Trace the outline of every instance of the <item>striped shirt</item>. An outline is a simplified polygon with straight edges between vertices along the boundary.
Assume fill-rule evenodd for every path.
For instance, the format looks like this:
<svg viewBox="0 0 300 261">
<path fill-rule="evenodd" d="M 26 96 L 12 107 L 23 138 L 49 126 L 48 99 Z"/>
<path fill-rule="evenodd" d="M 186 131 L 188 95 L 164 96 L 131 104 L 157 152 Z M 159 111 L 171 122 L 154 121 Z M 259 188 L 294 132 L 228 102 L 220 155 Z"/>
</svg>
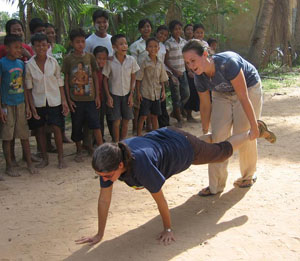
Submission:
<svg viewBox="0 0 300 261">
<path fill-rule="evenodd" d="M 172 65 L 173 69 L 183 72 L 186 70 L 185 67 L 184 59 L 182 54 L 182 50 L 184 46 L 187 42 L 186 40 L 180 37 L 179 42 L 179 43 L 172 37 L 171 37 L 165 42 L 166 50 L 167 50 L 169 54 L 168 57 L 168 61 L 171 67 Z"/>
</svg>

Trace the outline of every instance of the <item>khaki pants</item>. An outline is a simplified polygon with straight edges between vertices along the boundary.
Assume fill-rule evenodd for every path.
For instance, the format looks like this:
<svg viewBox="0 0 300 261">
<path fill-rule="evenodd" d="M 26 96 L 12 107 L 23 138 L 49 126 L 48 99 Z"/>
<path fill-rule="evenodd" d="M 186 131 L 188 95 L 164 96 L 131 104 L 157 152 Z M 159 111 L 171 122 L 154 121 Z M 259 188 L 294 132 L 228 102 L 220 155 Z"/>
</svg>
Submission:
<svg viewBox="0 0 300 261">
<path fill-rule="evenodd" d="M 220 142 L 226 140 L 231 134 L 238 134 L 250 129 L 250 124 L 241 104 L 236 94 L 234 93 L 220 93 L 212 91 L 212 112 L 211 116 L 212 138 L 214 143 Z M 251 180 L 256 170 L 257 156 L 257 145 L 256 140 L 245 142 L 239 150 L 239 157 L 241 176 L 242 174 L 241 180 Z M 225 186 L 228 174 L 227 168 L 228 164 L 228 160 L 221 163 L 213 163 L 208 165 L 209 177 L 209 187 L 211 192 L 213 193 L 222 192 Z M 248 88 L 248 94 L 254 110 L 257 120 L 260 117 L 262 105 L 262 94 L 261 81 L 255 85 Z"/>
</svg>

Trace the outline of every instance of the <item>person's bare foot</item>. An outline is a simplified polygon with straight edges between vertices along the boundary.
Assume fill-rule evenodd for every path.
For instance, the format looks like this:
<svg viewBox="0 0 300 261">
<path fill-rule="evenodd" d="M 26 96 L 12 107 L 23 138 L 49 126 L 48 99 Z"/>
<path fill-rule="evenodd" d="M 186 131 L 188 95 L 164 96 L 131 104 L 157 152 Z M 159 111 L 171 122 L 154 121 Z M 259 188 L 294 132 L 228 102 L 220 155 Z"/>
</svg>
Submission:
<svg viewBox="0 0 300 261">
<path fill-rule="evenodd" d="M 8 168 L 6 168 L 5 173 L 6 174 L 9 176 L 13 177 L 17 177 L 21 176 L 16 170 L 10 167 Z"/>
<path fill-rule="evenodd" d="M 58 166 L 58 170 L 59 169 L 67 168 L 67 164 L 63 161 L 65 160 L 59 160 Z"/>
<path fill-rule="evenodd" d="M 42 160 L 40 163 L 35 165 L 36 168 L 45 168 L 48 164 L 49 166 L 49 164 L 48 160 Z"/>
<path fill-rule="evenodd" d="M 75 162 L 80 163 L 84 161 L 82 154 L 83 153 L 77 153 L 74 159 Z"/>
<path fill-rule="evenodd" d="M 34 168 L 33 166 L 29 166 L 28 168 L 27 166 L 27 170 L 28 170 L 30 174 L 39 174 L 39 173 L 38 169 Z"/>
</svg>

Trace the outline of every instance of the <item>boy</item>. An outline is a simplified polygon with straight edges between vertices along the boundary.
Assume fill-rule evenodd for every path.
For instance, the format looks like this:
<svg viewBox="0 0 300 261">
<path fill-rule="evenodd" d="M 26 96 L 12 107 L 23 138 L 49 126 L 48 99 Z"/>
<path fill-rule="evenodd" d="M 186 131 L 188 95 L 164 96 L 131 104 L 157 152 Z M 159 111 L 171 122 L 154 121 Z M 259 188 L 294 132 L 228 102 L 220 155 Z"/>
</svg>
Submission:
<svg viewBox="0 0 300 261">
<path fill-rule="evenodd" d="M 6 56 L 0 60 L 0 83 L 1 87 L 0 108 L 0 117 L 2 122 L 1 129 L 1 138 L 3 141 L 3 150 L 6 162 L 6 168 L 5 173 L 8 175 L 14 177 L 21 175 L 13 169 L 11 157 L 11 141 L 16 138 L 20 138 L 27 164 L 28 171 L 33 174 L 37 172 L 32 165 L 29 141 L 29 131 L 27 123 L 27 119 L 31 118 L 31 113 L 28 101 L 27 91 L 24 88 L 24 79 L 23 77 L 25 72 L 24 63 L 18 59 L 22 53 L 22 38 L 16 35 L 9 34 L 4 38 L 4 43 L 6 47 Z"/>
<path fill-rule="evenodd" d="M 97 73 L 99 85 L 99 92 L 101 105 L 100 110 L 100 125 L 101 129 L 102 137 L 104 136 L 104 118 L 106 113 L 105 94 L 104 88 L 103 85 L 103 76 L 102 72 L 105 65 L 108 59 L 109 53 L 107 48 L 103 46 L 98 46 L 94 49 L 93 53 L 95 57 L 97 62 L 98 68 L 99 69 Z M 112 124 L 109 123 L 107 117 L 107 124 L 111 135 L 113 138 L 112 129 Z"/>
<path fill-rule="evenodd" d="M 139 70 L 136 77 L 137 81 L 136 84 L 138 101 L 139 99 L 140 103 L 140 117 L 138 122 L 137 135 L 141 137 L 144 122 L 149 114 L 151 114 L 152 128 L 154 130 L 158 129 L 158 117 L 161 113 L 161 107 L 160 100 L 165 100 L 165 93 L 164 84 L 168 79 L 168 77 L 164 67 L 164 63 L 157 57 L 159 49 L 159 41 L 154 38 L 149 38 L 146 42 L 146 49 L 148 54 L 141 63 L 140 72 Z"/>
<path fill-rule="evenodd" d="M 32 57 L 26 65 L 26 86 L 29 91 L 29 99 L 33 117 L 29 122 L 30 129 L 36 130 L 36 135 L 41 151 L 43 160 L 35 166 L 38 168 L 45 168 L 49 163 L 46 147 L 46 134 L 45 125 L 47 124 L 53 130 L 58 154 L 58 168 L 60 169 L 66 167 L 66 166 L 63 160 L 63 149 L 61 128 L 63 127 L 63 116 L 67 115 L 69 111 L 65 96 L 61 75 L 60 68 L 55 58 L 51 57 L 47 53 L 49 46 L 46 34 L 37 33 L 32 37 L 31 42 L 36 55 Z"/>
<path fill-rule="evenodd" d="M 132 109 L 133 103 L 133 95 L 135 83 L 135 73 L 140 69 L 134 57 L 127 55 L 128 45 L 125 36 L 126 35 L 118 34 L 111 38 L 112 45 L 115 52 L 112 60 L 107 62 L 103 69 L 104 80 L 104 84 L 107 100 L 107 106 L 109 107 L 110 113 L 109 117 L 113 122 L 113 137 L 115 142 L 124 139 L 127 135 L 129 120 L 133 119 L 133 113 Z M 120 125 L 122 119 L 122 123 L 121 134 L 120 133 Z M 108 79 L 110 84 L 108 88 Z"/>
<path fill-rule="evenodd" d="M 216 54 L 217 50 L 217 47 L 218 43 L 216 39 L 210 38 L 209 38 L 207 42 L 208 44 L 210 49 L 209 52 L 211 55 Z"/>
<path fill-rule="evenodd" d="M 193 28 L 194 32 L 194 39 L 196 39 L 200 41 L 202 46 L 208 49 L 209 49 L 209 45 L 208 44 L 204 39 L 205 33 L 205 29 L 203 25 L 201 24 L 195 24 Z"/>
<path fill-rule="evenodd" d="M 170 85 L 172 102 L 173 106 L 173 110 L 172 114 L 178 121 L 176 125 L 177 127 L 182 128 L 182 122 L 181 111 L 183 107 L 189 98 L 190 94 L 189 92 L 189 88 L 185 71 L 186 71 L 185 66 L 184 60 L 182 54 L 182 49 L 187 41 L 180 37 L 182 34 L 182 23 L 176 20 L 170 21 L 169 28 L 172 36 L 165 42 L 166 50 L 165 63 L 172 73 L 169 81 Z"/>
<path fill-rule="evenodd" d="M 89 36 L 86 40 L 86 44 L 85 51 L 91 53 L 93 53 L 94 48 L 98 46 L 103 46 L 107 48 L 109 53 L 109 57 L 113 55 L 113 51 L 111 41 L 111 35 L 107 33 L 107 30 L 109 26 L 109 16 L 107 12 L 103 10 L 99 9 L 93 13 L 93 21 L 96 32 Z"/>
<path fill-rule="evenodd" d="M 64 58 L 63 65 L 63 70 L 65 77 L 65 83 L 67 98 L 71 112 L 72 124 L 72 132 L 71 139 L 75 142 L 77 150 L 75 158 L 75 162 L 83 162 L 82 153 L 82 146 L 81 142 L 83 138 L 82 129 L 86 120 L 89 129 L 92 129 L 98 146 L 102 144 L 102 136 L 100 128 L 99 111 L 100 105 L 99 86 L 97 74 L 97 66 L 95 58 L 92 54 L 84 52 L 85 46 L 85 32 L 80 28 L 78 29 L 73 29 L 70 33 L 70 38 L 71 44 L 75 51 Z"/>
</svg>

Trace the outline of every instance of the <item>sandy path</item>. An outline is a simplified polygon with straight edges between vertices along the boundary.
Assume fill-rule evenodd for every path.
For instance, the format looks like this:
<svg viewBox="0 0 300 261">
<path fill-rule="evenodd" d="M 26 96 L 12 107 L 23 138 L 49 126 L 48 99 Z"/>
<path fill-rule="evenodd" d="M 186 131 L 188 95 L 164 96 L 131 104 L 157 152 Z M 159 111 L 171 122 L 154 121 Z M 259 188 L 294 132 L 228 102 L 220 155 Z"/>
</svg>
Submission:
<svg viewBox="0 0 300 261">
<path fill-rule="evenodd" d="M 177 241 L 168 247 L 158 245 L 155 238 L 162 228 L 161 222 L 154 201 L 146 190 L 135 191 L 120 182 L 116 182 L 105 237 L 101 243 L 93 247 L 75 245 L 73 241 L 81 236 L 94 234 L 97 229 L 97 215 L 96 211 L 99 188 L 99 181 L 94 179 L 94 175 L 90 165 L 90 158 L 86 156 L 84 165 L 72 162 L 72 156 L 66 157 L 69 167 L 63 171 L 57 171 L 55 155 L 51 155 L 51 164 L 39 175 L 31 176 L 23 169 L 21 178 L 12 178 L 6 177 L 6 181 L 0 183 L 0 260 L 159 260 L 300 260 L 300 134 L 300 88 L 294 87 L 265 95 L 263 117 L 278 134 L 278 142 L 273 146 L 260 139 L 259 144 L 258 182 L 250 189 L 235 189 L 232 184 L 239 175 L 237 156 L 235 154 L 229 166 L 230 174 L 225 191 L 221 195 L 205 198 L 195 196 L 201 187 L 207 185 L 207 166 L 193 166 L 183 173 L 173 177 L 164 185 L 164 192 L 169 204 Z M 186 129 L 195 134 L 200 129 L 199 124 L 188 124 Z M 74 150 L 74 145 L 66 145 L 65 154 L 71 154 Z M 2 157 L 1 161 L 2 171 L 4 166 Z"/>
</svg>

